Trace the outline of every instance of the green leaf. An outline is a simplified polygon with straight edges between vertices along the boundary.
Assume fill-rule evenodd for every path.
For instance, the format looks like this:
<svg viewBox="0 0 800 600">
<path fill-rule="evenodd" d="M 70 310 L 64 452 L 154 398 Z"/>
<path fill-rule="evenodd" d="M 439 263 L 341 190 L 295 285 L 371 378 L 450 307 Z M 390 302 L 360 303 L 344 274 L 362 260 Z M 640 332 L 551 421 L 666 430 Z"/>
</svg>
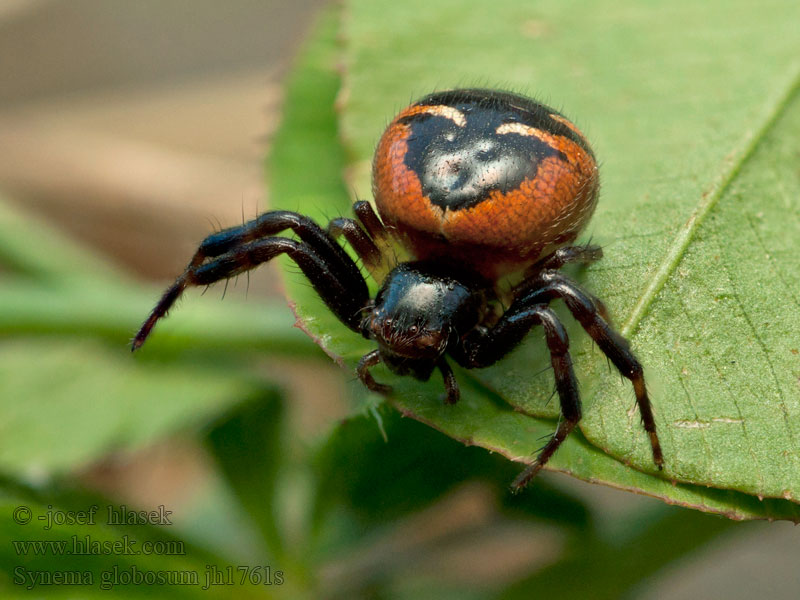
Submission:
<svg viewBox="0 0 800 600">
<path fill-rule="evenodd" d="M 0 195 L 0 264 L 12 272 L 53 282 L 71 281 L 77 282 L 88 278 L 102 280 L 107 283 L 120 283 L 123 279 L 110 263 L 100 258 L 87 249 L 76 243 L 60 232 L 44 223 L 29 217 Z"/>
<path fill-rule="evenodd" d="M 277 527 L 277 516 L 275 512 L 275 484 L 282 457 L 281 430 L 283 419 L 283 403 L 280 395 L 274 391 L 245 404 L 238 406 L 228 414 L 222 416 L 208 432 L 207 442 L 226 480 L 249 516 L 258 527 L 272 557 L 279 559 L 283 558 L 283 543 Z"/>
<path fill-rule="evenodd" d="M 81 467 L 110 451 L 140 447 L 180 427 L 200 427 L 211 417 L 233 403 L 253 395 L 261 385 L 236 372 L 232 364 L 227 374 L 208 367 L 198 360 L 194 366 L 169 364 L 142 364 L 132 359 L 126 347 L 111 349 L 105 345 L 91 340 L 42 338 L 5 340 L 0 348 L 0 376 L 4 419 L 0 423 L 0 468 L 9 473 L 40 476 L 54 472 Z"/>
<path fill-rule="evenodd" d="M 605 247 L 606 258 L 577 277 L 604 300 L 646 367 L 667 464 L 664 473 L 656 474 L 628 384 L 608 370 L 605 359 L 576 328 L 571 328 L 572 349 L 585 403 L 581 432 L 561 448 L 549 467 L 591 480 L 736 518 L 800 518 L 800 508 L 791 502 L 800 489 L 796 432 L 800 426 L 800 392 L 797 357 L 789 340 L 797 339 L 797 235 L 797 171 L 797 61 L 800 39 L 793 32 L 800 8 L 793 2 L 673 3 L 666 7 L 649 7 L 633 1 L 615 5 L 553 2 L 437 3 L 352 0 L 347 7 L 342 133 L 354 162 L 352 187 L 361 198 L 369 191 L 368 165 L 375 144 L 388 119 L 412 99 L 435 89 L 468 85 L 499 86 L 533 93 L 572 116 L 593 142 L 602 162 L 603 192 L 597 214 L 586 233 Z M 457 374 L 466 392 L 458 407 L 441 406 L 439 380 L 423 385 L 376 369 L 376 376 L 395 385 L 394 403 L 400 410 L 464 442 L 496 450 L 513 459 L 530 461 L 543 436 L 553 432 L 558 405 L 550 401 L 552 382 L 539 333 L 520 349 L 490 369 Z M 289 89 L 286 123 L 278 140 L 292 140 L 291 154 L 275 143 L 273 176 L 278 204 L 324 219 L 349 211 L 340 185 L 316 186 L 310 199 L 308 168 L 319 169 L 326 182 L 343 157 L 333 129 L 335 80 L 334 26 L 328 21 L 325 33 L 315 38 Z M 329 353 L 351 366 L 371 346 L 336 322 L 301 277 L 291 276 L 287 286 L 306 328 Z M 297 114 L 327 119 L 308 132 Z M 309 78 L 319 81 L 323 94 L 308 84 Z M 763 502 L 750 494 L 779 498 Z M 755 188 L 764 202 L 752 202 Z"/>
<path fill-rule="evenodd" d="M 407 379 L 396 382 L 393 404 L 404 414 L 426 423 L 467 445 L 476 445 L 501 454 L 513 460 L 529 460 L 542 445 L 542 440 L 552 435 L 555 423 L 530 417 L 522 413 L 508 409 L 503 399 L 476 385 L 467 378 L 462 377 L 462 398 L 457 407 L 446 406 L 438 400 L 438 382 L 421 385 Z M 738 520 L 755 518 L 800 520 L 800 506 L 782 499 L 760 499 L 733 490 L 717 489 L 685 483 L 676 483 L 630 468 L 594 446 L 579 432 L 574 432 L 547 465 L 549 469 L 567 473 L 584 480 L 659 498 L 671 504 L 717 513 Z M 391 376 L 386 371 L 375 370 L 385 380 Z"/>
<path fill-rule="evenodd" d="M 79 284 L 46 284 L 18 279 L 4 282 L 0 292 L 0 333 L 9 336 L 41 335 L 89 337 L 105 340 L 118 350 L 128 350 L 131 338 L 158 297 L 160 290 L 148 289 L 127 282 L 123 285 L 87 278 Z M 252 350 L 275 356 L 314 358 L 320 353 L 300 332 L 293 328 L 291 312 L 282 301 L 243 303 L 228 299 L 223 303 L 211 294 L 203 298 L 198 290 L 189 290 L 190 301 L 181 305 L 176 318 L 164 319 L 149 339 L 145 350 L 137 352 L 134 357 L 173 354 L 190 349 L 209 351 L 245 352 Z"/>
<path fill-rule="evenodd" d="M 766 123 L 732 172 L 730 182 L 703 199 L 681 230 L 627 320 L 624 330 L 635 333 L 635 342 L 651 371 L 657 373 L 664 451 L 672 455 L 670 473 L 682 480 L 741 490 L 755 495 L 800 501 L 800 239 L 800 172 L 796 166 L 800 157 L 800 77 L 783 103 L 775 106 L 775 121 Z M 625 410 L 624 397 L 609 386 L 597 392 L 598 409 L 587 422 L 587 432 L 596 443 L 624 457 L 623 437 L 603 429 L 614 411 Z"/>
<path fill-rule="evenodd" d="M 307 43 L 286 83 L 286 99 L 281 125 L 276 133 L 267 165 L 267 175 L 274 207 L 306 213 L 317 217 L 323 222 L 343 213 L 349 206 L 349 200 L 342 176 L 346 163 L 338 137 L 338 128 L 335 104 L 340 85 L 337 69 L 338 56 L 335 47 L 339 24 L 339 9 L 334 7 L 321 13 L 313 36 Z M 301 274 L 286 278 L 287 295 L 298 318 L 298 325 L 341 365 L 341 358 L 334 352 L 352 342 L 353 337 L 324 306 Z M 287 257 L 282 261 L 289 271 L 297 272 L 297 267 Z"/>
<path fill-rule="evenodd" d="M 573 528 L 590 528 L 589 511 L 580 501 L 541 482 L 537 482 L 535 494 L 528 502 L 520 502 L 522 497 L 513 495 L 507 485 L 519 471 L 516 465 L 478 448 L 464 448 L 460 444 L 413 420 L 402 418 L 398 411 L 390 410 L 381 415 L 382 430 L 372 417 L 359 416 L 340 423 L 319 451 L 315 464 L 318 482 L 315 524 L 319 525 L 329 511 L 347 508 L 358 522 L 358 532 L 365 527 L 384 526 L 392 520 L 412 513 L 434 502 L 457 485 L 469 480 L 479 480 L 489 483 L 500 504 L 518 516 L 533 517 Z"/>
</svg>

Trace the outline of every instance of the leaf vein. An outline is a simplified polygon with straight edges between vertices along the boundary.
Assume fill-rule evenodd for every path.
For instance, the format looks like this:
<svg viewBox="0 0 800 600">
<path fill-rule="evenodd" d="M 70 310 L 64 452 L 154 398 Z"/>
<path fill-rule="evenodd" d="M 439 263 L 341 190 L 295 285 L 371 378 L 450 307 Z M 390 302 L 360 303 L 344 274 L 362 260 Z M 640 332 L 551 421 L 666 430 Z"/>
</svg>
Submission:
<svg viewBox="0 0 800 600">
<path fill-rule="evenodd" d="M 627 321 L 621 329 L 621 333 L 626 337 L 630 338 L 671 275 L 677 267 L 705 217 L 715 205 L 751 156 L 800 88 L 800 67 L 795 67 L 783 92 L 767 105 L 772 107 L 767 113 L 759 127 L 747 133 L 739 144 L 739 148 L 730 154 L 722 164 L 729 163 L 730 167 L 714 180 L 710 187 L 703 195 L 699 203 L 677 235 L 661 263 L 655 270 L 652 277 L 634 306 Z"/>
</svg>

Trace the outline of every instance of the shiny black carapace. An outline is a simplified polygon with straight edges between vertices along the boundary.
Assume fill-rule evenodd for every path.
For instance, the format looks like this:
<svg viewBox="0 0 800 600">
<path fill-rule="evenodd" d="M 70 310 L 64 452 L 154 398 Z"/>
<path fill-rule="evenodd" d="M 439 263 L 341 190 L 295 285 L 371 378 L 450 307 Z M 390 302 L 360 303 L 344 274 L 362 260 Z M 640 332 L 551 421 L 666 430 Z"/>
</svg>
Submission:
<svg viewBox="0 0 800 600">
<path fill-rule="evenodd" d="M 369 369 L 382 361 L 394 373 L 426 380 L 438 369 L 444 379 L 447 403 L 456 404 L 460 391 L 447 357 L 467 369 L 491 366 L 515 348 L 534 326 L 543 327 L 563 416 L 555 433 L 530 466 L 513 481 L 513 489 L 522 489 L 538 472 L 581 419 L 581 404 L 565 329 L 548 304 L 559 298 L 620 372 L 631 381 L 656 465 L 664 463 L 641 367 L 625 339 L 609 325 L 604 304 L 558 270 L 568 263 L 588 264 L 602 257 L 600 246 L 572 244 L 595 210 L 599 186 L 597 166 L 591 147 L 576 126 L 559 112 L 524 96 L 491 90 L 465 89 L 431 94 L 403 110 L 389 125 L 378 144 L 373 165 L 373 190 L 379 215 L 363 200 L 354 205 L 355 218 L 335 218 L 325 231 L 308 217 L 289 211 L 270 211 L 243 225 L 215 233 L 204 240 L 182 275 L 169 287 L 133 340 L 133 350 L 142 345 L 153 327 L 188 286 L 203 286 L 244 272 L 285 253 L 295 261 L 327 306 L 346 326 L 376 343 L 377 348 L 361 358 L 356 373 L 368 389 L 388 395 L 392 388 L 374 380 Z M 372 300 L 360 269 L 335 239 L 345 237 L 382 287 Z M 402 244 L 414 259 L 393 265 L 392 243 Z M 272 236 L 291 229 L 298 239 Z M 513 273 L 520 283 L 503 290 Z M 509 307 L 499 314 L 500 299 Z"/>
</svg>

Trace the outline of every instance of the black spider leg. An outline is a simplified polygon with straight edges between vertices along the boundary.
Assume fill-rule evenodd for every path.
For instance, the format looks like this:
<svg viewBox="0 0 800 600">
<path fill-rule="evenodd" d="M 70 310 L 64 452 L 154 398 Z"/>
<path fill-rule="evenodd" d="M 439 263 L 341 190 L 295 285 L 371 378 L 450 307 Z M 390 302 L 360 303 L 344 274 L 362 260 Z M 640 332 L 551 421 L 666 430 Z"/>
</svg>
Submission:
<svg viewBox="0 0 800 600">
<path fill-rule="evenodd" d="M 347 241 L 355 250 L 358 255 L 363 261 L 366 268 L 371 272 L 380 265 L 382 259 L 381 252 L 373 240 L 354 219 L 343 217 L 333 219 L 329 222 L 327 230 L 332 237 L 337 238 L 342 234 Z"/>
<path fill-rule="evenodd" d="M 560 420 L 555 434 L 540 451 L 534 462 L 517 477 L 512 484 L 512 489 L 518 491 L 525 487 L 539 472 L 575 427 L 581 418 L 581 405 L 577 383 L 569 351 L 569 340 L 565 329 L 554 312 L 544 304 L 533 303 L 524 298 L 514 303 L 491 330 L 476 333 L 467 337 L 453 355 L 466 368 L 481 368 L 495 363 L 517 346 L 534 325 L 542 325 L 550 354 L 563 419 Z"/>
<path fill-rule="evenodd" d="M 361 310 L 368 302 L 367 286 L 356 264 L 334 239 L 309 218 L 290 211 L 270 211 L 241 226 L 229 228 L 209 236 L 202 242 L 186 269 L 166 291 L 132 341 L 132 351 L 143 344 L 157 321 L 162 318 L 187 287 L 212 283 L 252 269 L 282 253 L 288 254 L 300 267 L 324 302 L 342 322 L 355 331 L 360 332 Z M 267 237 L 290 228 L 302 241 L 297 241 L 289 238 Z"/>
<path fill-rule="evenodd" d="M 563 299 L 567 307 L 583 328 L 624 377 L 628 378 L 633 386 L 644 429 L 648 433 L 654 462 L 659 469 L 663 469 L 663 457 L 650 402 L 645 383 L 642 366 L 631 350 L 628 341 L 612 328 L 601 315 L 594 299 L 580 288 L 578 284 L 563 274 L 553 271 L 544 271 L 538 275 L 532 283 L 531 291 L 519 300 L 529 303 L 545 303 L 558 298 Z"/>
<path fill-rule="evenodd" d="M 444 357 L 441 357 L 437 363 L 437 367 L 442 374 L 444 381 L 446 393 L 445 392 L 444 400 L 445 404 L 452 405 L 457 403 L 460 398 L 460 390 L 456 379 L 451 367 Z"/>
<path fill-rule="evenodd" d="M 370 390 L 385 395 L 390 394 L 392 390 L 391 386 L 379 383 L 375 380 L 369 372 L 370 368 L 379 364 L 382 360 L 379 350 L 376 349 L 361 357 L 357 367 L 357 374 L 362 383 Z"/>
<path fill-rule="evenodd" d="M 353 209 L 356 219 L 342 217 L 334 219 L 328 224 L 328 233 L 336 238 L 343 234 L 348 243 L 352 246 L 376 281 L 381 281 L 391 267 L 389 259 L 389 236 L 383 224 L 367 201 L 359 201 L 353 204 Z"/>
<path fill-rule="evenodd" d="M 366 201 L 356 201 L 353 206 L 353 210 L 357 218 L 372 239 L 379 245 L 388 243 L 389 235 L 384 225 L 378 216 L 374 211 L 371 204 Z"/>
<path fill-rule="evenodd" d="M 545 257 L 526 270 L 526 279 L 516 286 L 513 292 L 515 298 L 530 291 L 537 283 L 537 276 L 540 272 L 548 270 L 558 270 L 568 264 L 576 264 L 588 265 L 599 260 L 603 257 L 603 250 L 599 245 L 585 244 L 587 245 L 569 246 L 560 248 L 550 255 Z M 601 315 L 607 322 L 611 322 L 608 310 L 603 302 L 597 297 L 585 292 L 592 300 Z"/>
<path fill-rule="evenodd" d="M 362 383 L 370 390 L 385 395 L 389 395 L 392 391 L 392 387 L 378 382 L 374 379 L 369 371 L 370 368 L 379 364 L 382 360 L 380 350 L 374 350 L 361 357 L 357 367 L 357 374 Z M 442 374 L 445 386 L 446 392 L 444 399 L 445 404 L 451 405 L 457 403 L 460 398 L 460 392 L 457 381 L 451 367 L 443 356 L 437 363 L 437 367 Z"/>
</svg>

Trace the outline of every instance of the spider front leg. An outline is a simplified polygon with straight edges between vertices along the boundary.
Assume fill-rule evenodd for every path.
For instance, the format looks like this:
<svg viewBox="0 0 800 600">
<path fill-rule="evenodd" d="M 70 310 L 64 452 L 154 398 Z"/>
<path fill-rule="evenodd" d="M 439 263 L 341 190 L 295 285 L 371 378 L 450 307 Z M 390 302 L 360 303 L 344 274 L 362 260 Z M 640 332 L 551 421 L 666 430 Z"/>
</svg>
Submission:
<svg viewBox="0 0 800 600">
<path fill-rule="evenodd" d="M 445 387 L 444 402 L 448 405 L 454 405 L 460 400 L 460 390 L 456 379 L 451 367 L 444 357 L 442 357 L 437 364 L 437 367 L 440 371 L 442 375 Z"/>
<path fill-rule="evenodd" d="M 380 282 L 388 271 L 394 266 L 391 256 L 391 249 L 388 232 L 370 204 L 364 200 L 354 203 L 353 208 L 356 218 L 339 217 L 330 221 L 327 230 L 335 239 L 342 234 L 363 261 L 364 265 L 376 281 Z"/>
<path fill-rule="evenodd" d="M 369 271 L 371 272 L 380 266 L 382 259 L 381 251 L 373 240 L 361 227 L 354 219 L 342 217 L 333 219 L 329 222 L 327 230 L 332 237 L 337 238 L 342 234 L 361 259 Z"/>
<path fill-rule="evenodd" d="M 542 325 L 550 356 L 560 403 L 562 418 L 553 437 L 540 451 L 534 462 L 513 481 L 512 490 L 518 491 L 525 487 L 539 472 L 575 427 L 581 418 L 581 405 L 578 388 L 569 351 L 569 341 L 566 331 L 554 312 L 544 304 L 533 304 L 523 300 L 514 303 L 491 330 L 476 330 L 472 336 L 468 336 L 453 356 L 466 368 L 478 368 L 488 366 L 496 362 L 517 346 L 534 325 Z"/>
<path fill-rule="evenodd" d="M 358 268 L 349 256 L 331 237 L 310 219 L 296 213 L 285 211 L 271 211 L 239 227 L 230 228 L 207 237 L 201 244 L 186 269 L 166 291 L 132 341 L 132 350 L 140 348 L 159 319 L 163 317 L 187 287 L 206 285 L 249 270 L 283 253 L 288 254 L 300 267 L 324 302 L 342 322 L 355 331 L 360 331 L 360 312 L 369 300 L 367 286 Z M 266 237 L 290 228 L 300 237 L 301 241 L 277 237 Z"/>
<path fill-rule="evenodd" d="M 384 360 L 380 351 L 376 349 L 368 353 L 361 358 L 358 364 L 356 372 L 362 383 L 371 391 L 385 395 L 391 394 L 392 390 L 391 386 L 377 382 L 372 376 L 369 370 L 380 363 Z M 436 368 L 438 368 L 442 375 L 445 388 L 444 402 L 448 405 L 456 404 L 460 398 L 460 392 L 457 381 L 451 367 L 443 356 L 436 363 Z"/>
<path fill-rule="evenodd" d="M 602 351 L 622 374 L 632 382 L 644 429 L 648 433 L 654 462 L 659 469 L 663 469 L 663 457 L 650 402 L 645 383 L 642 366 L 631 350 L 628 341 L 612 328 L 601 315 L 593 297 L 583 291 L 577 283 L 560 273 L 553 271 L 543 271 L 530 282 L 530 292 L 520 300 L 530 303 L 545 303 L 558 298 L 563 299 L 568 309 Z"/>
<path fill-rule="evenodd" d="M 379 364 L 382 360 L 379 350 L 374 350 L 361 357 L 357 367 L 357 374 L 362 383 L 371 391 L 385 395 L 390 394 L 392 390 L 391 386 L 379 383 L 373 378 L 369 371 L 370 368 Z"/>
</svg>

